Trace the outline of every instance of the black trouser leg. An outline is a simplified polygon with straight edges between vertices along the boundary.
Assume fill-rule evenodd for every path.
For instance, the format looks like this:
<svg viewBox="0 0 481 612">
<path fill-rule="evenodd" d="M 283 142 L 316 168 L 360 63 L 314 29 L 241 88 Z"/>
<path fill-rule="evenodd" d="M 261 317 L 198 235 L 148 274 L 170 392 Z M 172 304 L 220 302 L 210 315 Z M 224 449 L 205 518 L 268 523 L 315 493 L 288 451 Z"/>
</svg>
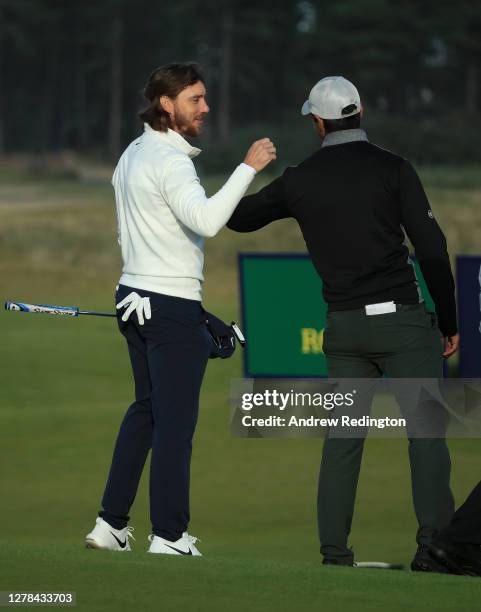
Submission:
<svg viewBox="0 0 481 612">
<path fill-rule="evenodd" d="M 454 514 L 454 499 L 450 486 L 451 461 L 448 447 L 445 438 L 445 411 L 442 404 L 432 399 L 421 401 L 421 389 L 430 390 L 431 385 L 434 398 L 437 385 L 435 379 L 442 377 L 442 363 L 440 335 L 437 327 L 432 325 L 430 315 L 424 315 L 422 311 L 406 312 L 403 318 L 414 327 L 412 332 L 405 332 L 407 343 L 402 349 L 382 358 L 380 364 L 387 377 L 391 379 L 414 379 L 409 382 L 392 383 L 402 415 L 407 419 L 408 448 L 410 464 L 413 501 L 418 525 L 416 540 L 418 544 L 428 545 L 437 531 L 448 524 Z"/>
<path fill-rule="evenodd" d="M 330 429 L 324 442 L 319 476 L 317 505 L 318 517 L 318 527 L 321 546 L 320 550 L 326 559 L 335 559 L 339 564 L 352 565 L 354 555 L 348 545 L 348 538 L 350 534 L 365 438 L 351 438 L 335 437 L 343 434 L 341 430 Z M 330 378 L 342 378 L 346 376 L 345 372 L 349 371 L 351 378 L 378 378 L 381 374 L 377 367 L 361 356 L 346 353 L 332 354 L 329 348 L 325 347 L 328 369 Z M 369 414 L 372 397 L 372 390 L 364 389 L 362 402 L 363 414 Z"/>
<path fill-rule="evenodd" d="M 409 456 L 411 469 L 413 501 L 419 526 L 416 538 L 418 544 L 428 545 L 437 531 L 447 525 L 451 519 L 454 509 L 454 499 L 449 486 L 451 465 L 449 451 L 444 439 L 438 438 L 414 438 L 409 440 Z"/>
<path fill-rule="evenodd" d="M 152 409 L 154 417 L 154 428 L 152 444 L 152 455 L 150 475 L 150 497 L 151 517 L 154 534 L 172 541 L 177 540 L 187 528 L 189 520 L 189 487 L 192 440 L 197 420 L 200 388 L 207 360 L 206 344 L 161 344 L 149 347 L 149 365 L 153 382 L 152 395 Z"/>
<path fill-rule="evenodd" d="M 153 423 L 151 401 L 151 383 L 147 357 L 147 348 L 145 339 L 139 333 L 135 325 L 131 324 L 121 325 L 121 330 L 127 341 L 135 385 L 135 401 L 129 408 L 123 419 L 115 446 L 109 475 L 102 501 L 102 506 L 104 510 L 99 513 L 110 525 L 117 529 L 122 529 L 127 525 L 129 518 L 129 511 L 134 501 L 145 462 L 152 443 Z"/>
<path fill-rule="evenodd" d="M 318 488 L 318 526 L 321 545 L 320 551 L 326 558 L 335 559 L 340 564 L 352 565 L 354 558 L 353 552 L 348 548 L 348 537 L 350 533 L 354 510 L 356 493 L 362 458 L 364 439 L 360 438 L 332 439 L 326 438 L 323 449 Z"/>
</svg>

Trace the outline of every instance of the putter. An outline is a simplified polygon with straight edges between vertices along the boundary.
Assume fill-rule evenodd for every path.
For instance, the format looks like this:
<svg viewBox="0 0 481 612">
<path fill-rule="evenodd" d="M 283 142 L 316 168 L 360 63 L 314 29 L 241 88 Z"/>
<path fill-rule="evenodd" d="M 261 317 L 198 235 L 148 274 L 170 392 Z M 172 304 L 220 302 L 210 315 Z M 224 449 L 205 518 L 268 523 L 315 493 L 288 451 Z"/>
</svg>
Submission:
<svg viewBox="0 0 481 612">
<path fill-rule="evenodd" d="M 402 570 L 405 568 L 403 564 L 390 563 L 382 562 L 355 562 L 353 566 L 358 568 L 377 569 L 400 570 Z"/>
<path fill-rule="evenodd" d="M 45 314 L 77 317 L 81 315 L 99 316 L 108 317 L 117 317 L 116 313 L 109 313 L 85 310 L 81 310 L 77 307 L 57 306 L 41 304 L 32 304 L 19 302 L 5 301 L 5 310 L 28 313 L 41 313 Z"/>
</svg>

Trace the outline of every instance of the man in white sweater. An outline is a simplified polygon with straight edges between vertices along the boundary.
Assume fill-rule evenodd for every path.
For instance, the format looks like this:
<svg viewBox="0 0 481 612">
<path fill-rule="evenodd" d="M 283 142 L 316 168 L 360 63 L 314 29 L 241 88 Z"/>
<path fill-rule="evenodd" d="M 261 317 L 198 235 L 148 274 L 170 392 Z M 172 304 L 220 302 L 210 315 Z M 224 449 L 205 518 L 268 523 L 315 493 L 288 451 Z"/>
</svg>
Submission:
<svg viewBox="0 0 481 612">
<path fill-rule="evenodd" d="M 152 449 L 150 472 L 150 510 L 152 525 L 149 553 L 200 555 L 193 537 L 187 533 L 189 518 L 189 480 L 192 440 L 197 419 L 200 387 L 211 348 L 201 301 L 204 238 L 213 236 L 225 225 L 256 174 L 276 158 L 275 147 L 267 137 L 251 145 L 245 158 L 218 192 L 208 199 L 200 183 L 192 159 L 201 152 L 185 141 L 184 136 L 199 136 L 208 108 L 203 79 L 196 64 L 170 64 L 156 69 L 150 76 L 144 92 L 149 106 L 139 115 L 144 123 L 144 133 L 129 145 L 118 162 L 112 181 L 115 190 L 119 243 L 122 251 L 123 269 L 116 295 L 119 312 L 119 328 L 127 341 L 135 384 L 135 401 L 129 408 L 120 427 L 109 475 L 95 527 L 86 537 L 87 548 L 130 551 L 129 514 L 148 453 Z"/>
</svg>

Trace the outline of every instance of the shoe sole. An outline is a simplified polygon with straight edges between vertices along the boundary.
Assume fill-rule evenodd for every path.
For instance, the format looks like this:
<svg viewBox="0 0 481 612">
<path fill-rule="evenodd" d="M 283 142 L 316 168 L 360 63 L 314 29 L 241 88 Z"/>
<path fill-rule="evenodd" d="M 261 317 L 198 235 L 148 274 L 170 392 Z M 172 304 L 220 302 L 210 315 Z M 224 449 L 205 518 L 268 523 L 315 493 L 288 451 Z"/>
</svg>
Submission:
<svg viewBox="0 0 481 612">
<path fill-rule="evenodd" d="M 99 550 L 103 550 L 117 552 L 131 552 L 131 548 L 125 548 L 113 549 L 99 545 L 96 541 L 92 540 L 86 540 L 85 545 L 87 549 Z"/>
<path fill-rule="evenodd" d="M 147 550 L 147 554 L 161 555 L 189 557 L 193 557 L 196 556 L 200 557 L 204 556 L 200 553 L 193 554 L 183 553 L 185 554 L 179 553 L 174 553 L 163 551 L 157 551 Z"/>
<path fill-rule="evenodd" d="M 101 546 L 95 541 L 93 540 L 86 540 L 85 545 L 86 548 L 88 549 L 107 550 L 108 550 L 108 548 Z"/>
</svg>

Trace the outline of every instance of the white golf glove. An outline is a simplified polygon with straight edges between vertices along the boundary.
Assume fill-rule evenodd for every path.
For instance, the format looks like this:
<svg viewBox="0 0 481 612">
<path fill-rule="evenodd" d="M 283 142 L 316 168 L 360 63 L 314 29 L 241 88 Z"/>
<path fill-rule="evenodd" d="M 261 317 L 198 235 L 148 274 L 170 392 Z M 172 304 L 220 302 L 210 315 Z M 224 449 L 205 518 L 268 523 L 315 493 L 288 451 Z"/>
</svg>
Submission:
<svg viewBox="0 0 481 612">
<path fill-rule="evenodd" d="M 151 317 L 150 299 L 147 297 L 142 298 L 137 292 L 132 292 L 120 302 L 116 306 L 117 310 L 123 307 L 127 307 L 122 317 L 122 321 L 127 321 L 134 310 L 136 311 L 138 321 L 140 325 L 144 325 L 144 315 L 148 321 Z"/>
</svg>

